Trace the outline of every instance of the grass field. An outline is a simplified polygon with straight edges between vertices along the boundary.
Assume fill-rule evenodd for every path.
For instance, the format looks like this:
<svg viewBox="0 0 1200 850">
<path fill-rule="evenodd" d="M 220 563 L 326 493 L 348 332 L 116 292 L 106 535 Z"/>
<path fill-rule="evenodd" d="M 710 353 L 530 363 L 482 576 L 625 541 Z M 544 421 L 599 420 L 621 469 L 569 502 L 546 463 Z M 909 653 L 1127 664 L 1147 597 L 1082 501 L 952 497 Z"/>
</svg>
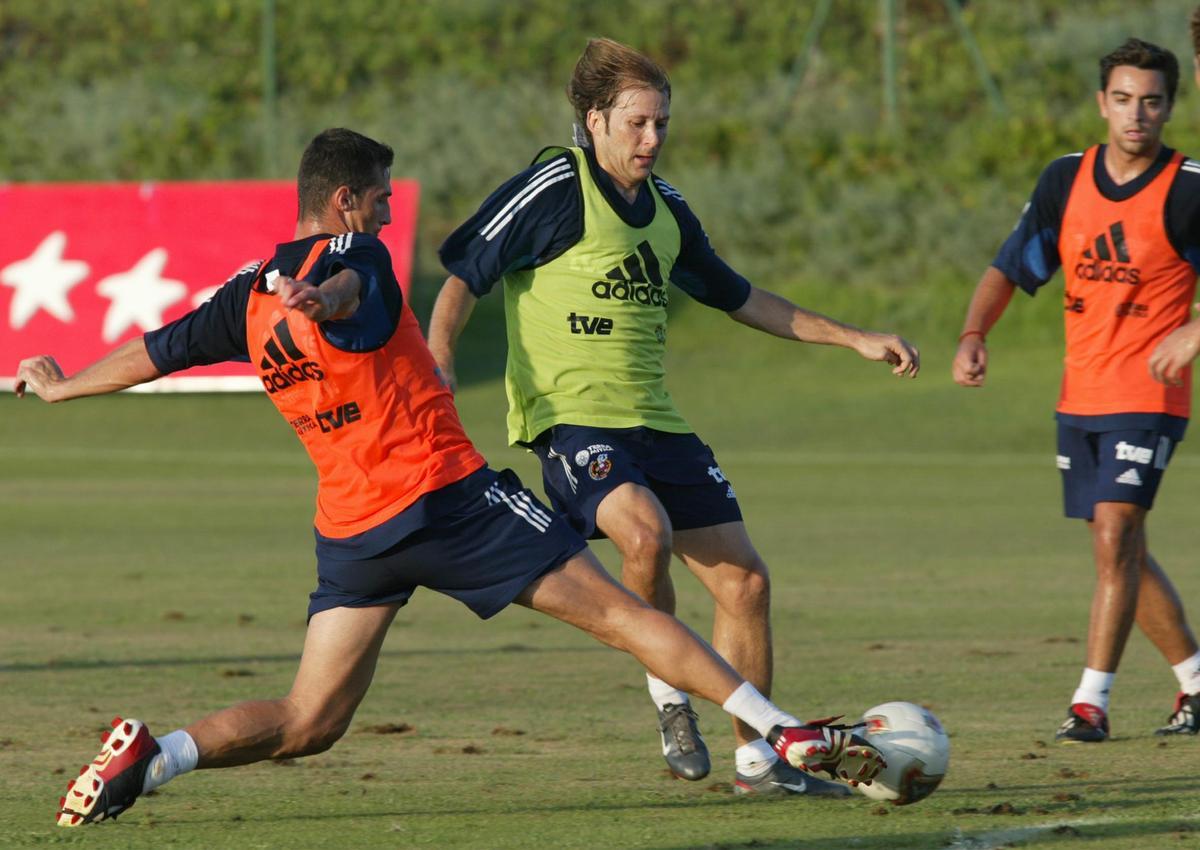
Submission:
<svg viewBox="0 0 1200 850">
<path fill-rule="evenodd" d="M 711 778 L 696 784 L 670 780 L 658 755 L 654 719 L 636 663 L 536 614 L 514 608 L 486 624 L 436 594 L 421 592 L 396 620 L 374 686 L 346 738 L 329 753 L 307 760 L 188 775 L 141 802 L 118 822 L 78 831 L 58 830 L 50 817 L 62 787 L 95 751 L 97 734 L 116 712 L 144 718 L 159 734 L 233 701 L 284 693 L 294 672 L 313 575 L 310 524 L 314 477 L 286 426 L 263 397 L 126 397 L 86 400 L 58 407 L 0 396 L 0 560 L 0 848 L 61 844 L 113 847 L 805 848 L 1200 847 L 1200 741 L 1155 739 L 1176 687 L 1169 670 L 1140 635 L 1132 638 L 1113 698 L 1114 741 L 1093 749 L 1056 747 L 1052 737 L 1079 674 L 1092 576 L 1083 525 L 1062 520 L 1053 454 L 1054 351 L 998 337 L 992 387 L 972 394 L 950 385 L 946 352 L 930 351 L 920 380 L 905 384 L 844 352 L 795 348 L 746 333 L 717 338 L 718 319 L 697 318 L 674 356 L 674 394 L 737 488 L 752 535 L 773 570 L 778 703 L 803 716 L 856 713 L 883 700 L 906 699 L 931 705 L 952 734 L 950 775 L 932 799 L 897 809 L 866 800 L 765 802 L 732 798 L 732 736 L 718 708 L 699 705 L 715 764 Z M 1150 529 L 1153 549 L 1200 617 L 1194 506 L 1200 491 L 1200 456 L 1186 443 L 1167 476 Z M 531 459 L 501 446 L 502 393 L 494 381 L 480 381 L 459 393 L 464 420 L 495 466 L 512 465 L 538 490 Z M 680 576 L 680 615 L 705 632 L 710 608 L 695 582 Z"/>
</svg>

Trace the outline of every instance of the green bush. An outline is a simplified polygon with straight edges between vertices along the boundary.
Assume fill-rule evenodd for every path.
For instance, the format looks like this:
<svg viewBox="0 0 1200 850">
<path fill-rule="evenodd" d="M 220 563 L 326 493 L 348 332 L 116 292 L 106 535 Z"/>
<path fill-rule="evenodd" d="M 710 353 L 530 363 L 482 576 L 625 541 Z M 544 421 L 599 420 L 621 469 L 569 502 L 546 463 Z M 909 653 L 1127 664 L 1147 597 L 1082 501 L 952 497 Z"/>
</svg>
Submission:
<svg viewBox="0 0 1200 850">
<path fill-rule="evenodd" d="M 898 1 L 898 121 L 890 127 L 882 120 L 881 25 L 877 0 L 838 0 L 810 57 L 799 56 L 814 5 L 785 0 L 615 0 L 601 4 L 570 0 L 399 2 L 280 0 L 276 3 L 278 111 L 275 136 L 265 141 L 261 23 L 265 4 L 256 0 L 199 0 L 182 4 L 144 0 L 7 0 L 0 8 L 0 173 L 8 180 L 124 180 L 288 177 L 306 141 L 323 127 L 344 124 L 385 139 L 398 151 L 396 173 L 422 181 L 417 267 L 420 287 L 434 287 L 442 279 L 435 247 L 496 185 L 516 171 L 544 144 L 566 142 L 572 117 L 562 89 L 587 36 L 605 34 L 638 46 L 666 64 L 674 84 L 671 138 L 659 170 L 687 196 L 721 253 L 757 283 L 799 295 L 817 291 L 844 299 L 859 319 L 941 327 L 957 322 L 966 294 L 1010 228 L 1042 168 L 1053 158 L 1103 138 L 1093 99 L 1097 58 L 1130 33 L 1161 42 L 1186 59 L 1189 0 L 1102 0 L 1080 5 L 1061 0 L 971 1 L 963 13 L 1004 96 L 1006 112 L 995 112 L 941 0 Z M 1200 149 L 1196 97 L 1187 74 L 1168 141 L 1186 151 Z"/>
</svg>

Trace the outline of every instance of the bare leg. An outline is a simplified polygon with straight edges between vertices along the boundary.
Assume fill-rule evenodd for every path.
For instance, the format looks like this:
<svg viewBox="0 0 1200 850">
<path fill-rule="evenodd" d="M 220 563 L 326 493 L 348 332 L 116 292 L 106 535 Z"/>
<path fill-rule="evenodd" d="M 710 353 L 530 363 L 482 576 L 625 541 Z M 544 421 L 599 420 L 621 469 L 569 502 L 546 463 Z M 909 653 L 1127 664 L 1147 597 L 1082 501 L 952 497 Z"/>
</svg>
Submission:
<svg viewBox="0 0 1200 850">
<path fill-rule="evenodd" d="M 1188 624 L 1181 601 L 1170 579 L 1155 560 L 1145 549 L 1145 536 L 1143 531 L 1143 559 L 1135 622 L 1172 666 L 1194 656 L 1198 648 L 1196 640 Z"/>
<path fill-rule="evenodd" d="M 596 514 L 597 527 L 612 541 L 622 556 L 621 584 L 659 610 L 674 615 L 676 602 L 675 592 L 669 572 L 672 534 L 670 521 L 657 497 L 648 488 L 632 483 L 625 483 L 616 488 L 601 501 Z"/>
<path fill-rule="evenodd" d="M 770 587 L 767 567 L 754 548 L 741 521 L 703 528 L 675 531 L 675 552 L 714 596 L 715 606 L 712 647 L 764 695 L 769 697 L 772 683 L 773 655 L 770 627 Z M 754 729 L 734 717 L 734 733 L 738 744 L 742 745 L 760 737 Z"/>
<path fill-rule="evenodd" d="M 811 771 L 830 770 L 853 784 L 873 779 L 885 762 L 877 750 L 841 731 L 823 727 L 807 727 L 769 702 L 727 664 L 717 653 L 676 618 L 652 608 L 610 578 L 592 554 L 586 550 L 531 584 L 516 601 L 582 629 L 612 647 L 632 653 L 644 667 L 673 686 L 728 708 L 760 732 L 758 738 L 781 726 L 771 746 L 792 766 Z M 845 796 L 845 788 L 816 782 L 807 793 L 823 796 Z"/>
<path fill-rule="evenodd" d="M 1146 510 L 1138 505 L 1115 502 L 1100 502 L 1095 505 L 1094 518 L 1089 524 L 1092 533 L 1097 579 L 1092 601 L 1088 635 L 1087 666 L 1094 670 L 1113 672 L 1117 670 L 1128 636 L 1135 620 L 1145 547 L 1143 528 Z"/>
<path fill-rule="evenodd" d="M 246 702 L 221 710 L 187 727 L 199 753 L 198 768 L 229 767 L 267 759 L 311 755 L 328 749 L 343 735 L 370 684 L 386 631 L 400 606 L 390 605 L 359 608 L 336 608 L 316 614 L 310 621 L 300 664 L 291 692 L 281 699 Z"/>
<path fill-rule="evenodd" d="M 532 584 L 517 598 L 517 602 L 581 629 L 607 645 L 630 653 L 654 675 L 679 689 L 722 705 L 743 682 L 742 678 L 710 647 L 693 632 L 672 616 L 651 607 L 613 580 L 590 552 L 585 550 Z"/>
</svg>

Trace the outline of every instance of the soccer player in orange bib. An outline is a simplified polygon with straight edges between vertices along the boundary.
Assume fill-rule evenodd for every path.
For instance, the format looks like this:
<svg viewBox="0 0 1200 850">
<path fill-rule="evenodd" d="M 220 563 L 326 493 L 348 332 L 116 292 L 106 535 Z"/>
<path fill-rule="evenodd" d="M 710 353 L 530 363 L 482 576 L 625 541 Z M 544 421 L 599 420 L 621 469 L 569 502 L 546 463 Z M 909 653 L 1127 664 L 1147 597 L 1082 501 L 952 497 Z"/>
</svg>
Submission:
<svg viewBox="0 0 1200 850">
<path fill-rule="evenodd" d="M 825 770 L 852 785 L 872 780 L 884 763 L 879 753 L 849 729 L 803 723 L 776 707 L 676 618 L 652 608 L 610 578 L 575 531 L 536 500 L 511 471 L 493 472 L 470 442 L 394 275 L 389 254 L 377 234 L 389 221 L 391 148 L 348 130 L 336 129 L 317 135 L 303 154 L 299 174 L 299 216 L 293 241 L 276 246 L 273 256 L 236 274 L 205 305 L 164 327 L 123 345 L 69 378 L 49 355 L 30 358 L 19 364 L 16 390 L 53 402 L 117 391 L 190 366 L 247 356 L 257 368 L 267 394 L 303 443 L 319 473 L 315 521 L 318 586 L 310 596 L 308 632 L 294 685 L 286 697 L 240 703 L 156 739 L 141 721 L 116 718 L 99 754 L 69 785 L 57 812 L 58 825 L 70 827 L 118 816 L 144 793 L 193 768 L 216 768 L 323 752 L 343 735 L 369 686 L 387 629 L 418 586 L 428 587 L 460 601 L 484 619 L 514 602 L 541 611 L 636 657 L 650 671 L 721 706 L 764 736 L 784 760 L 803 771 Z M 849 787 L 804 775 L 816 796 L 847 796 Z"/>
<path fill-rule="evenodd" d="M 1200 727 L 1200 653 L 1177 592 L 1147 548 L 1146 517 L 1176 445 L 1183 438 L 1190 411 L 1192 353 L 1163 376 L 1160 345 L 1181 329 L 1200 331 L 1189 318 L 1200 261 L 1200 164 L 1165 146 L 1160 135 L 1170 117 L 1179 78 L 1178 61 L 1169 51 L 1134 38 L 1100 60 L 1099 111 L 1108 124 L 1107 142 L 1053 161 L 1044 171 L 1018 225 L 980 281 L 968 309 L 953 367 L 955 381 L 966 388 L 983 386 L 989 359 L 984 338 L 1005 310 L 1017 286 L 1033 295 L 1062 266 L 1065 282 L 1066 357 L 1059 403 L 1057 465 L 1063 476 L 1065 514 L 1089 523 L 1096 570 L 1088 634 L 1086 668 L 1056 738 L 1064 743 L 1093 743 L 1107 740 L 1109 693 L 1130 631 L 1135 621 L 1172 667 L 1180 685 L 1174 709 L 1158 735 L 1196 734 Z"/>
</svg>

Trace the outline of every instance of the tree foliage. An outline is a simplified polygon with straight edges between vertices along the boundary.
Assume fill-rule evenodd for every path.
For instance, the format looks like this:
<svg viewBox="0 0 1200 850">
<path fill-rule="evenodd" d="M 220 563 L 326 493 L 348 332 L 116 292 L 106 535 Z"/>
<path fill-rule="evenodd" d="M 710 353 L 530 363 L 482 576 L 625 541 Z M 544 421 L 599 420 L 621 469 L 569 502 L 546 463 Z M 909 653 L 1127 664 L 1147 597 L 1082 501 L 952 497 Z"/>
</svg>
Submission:
<svg viewBox="0 0 1200 850">
<path fill-rule="evenodd" d="M 1103 138 L 1093 99 L 1097 58 L 1131 34 L 1164 44 L 1186 60 L 1190 52 L 1185 23 L 1191 0 L 1003 0 L 973 0 L 963 14 L 1006 101 L 1003 115 L 992 108 L 964 44 L 941 0 L 899 0 L 897 25 L 899 114 L 894 127 L 884 123 L 881 61 L 882 27 L 877 0 L 837 0 L 811 56 L 800 56 L 815 5 L 786 0 L 543 0 L 341 1 L 276 0 L 278 114 L 275 137 L 265 140 L 262 33 L 264 3 L 259 0 L 6 0 L 0 7 L 0 176 L 13 181 L 287 178 L 308 138 L 324 127 L 343 124 L 379 137 L 397 148 L 396 173 L 422 181 L 418 267 L 431 281 L 438 276 L 435 247 L 495 186 L 523 166 L 542 145 L 566 141 L 572 115 L 562 90 L 587 37 L 604 34 L 642 48 L 669 68 L 674 88 L 671 139 L 658 167 L 690 199 L 720 252 L 754 280 L 783 290 L 821 284 L 857 299 L 929 316 L 946 292 L 973 282 L 1011 226 L 1042 167 L 1053 158 Z M 1200 148 L 1193 88 L 1187 73 L 1168 141 L 1188 152 Z"/>
</svg>

